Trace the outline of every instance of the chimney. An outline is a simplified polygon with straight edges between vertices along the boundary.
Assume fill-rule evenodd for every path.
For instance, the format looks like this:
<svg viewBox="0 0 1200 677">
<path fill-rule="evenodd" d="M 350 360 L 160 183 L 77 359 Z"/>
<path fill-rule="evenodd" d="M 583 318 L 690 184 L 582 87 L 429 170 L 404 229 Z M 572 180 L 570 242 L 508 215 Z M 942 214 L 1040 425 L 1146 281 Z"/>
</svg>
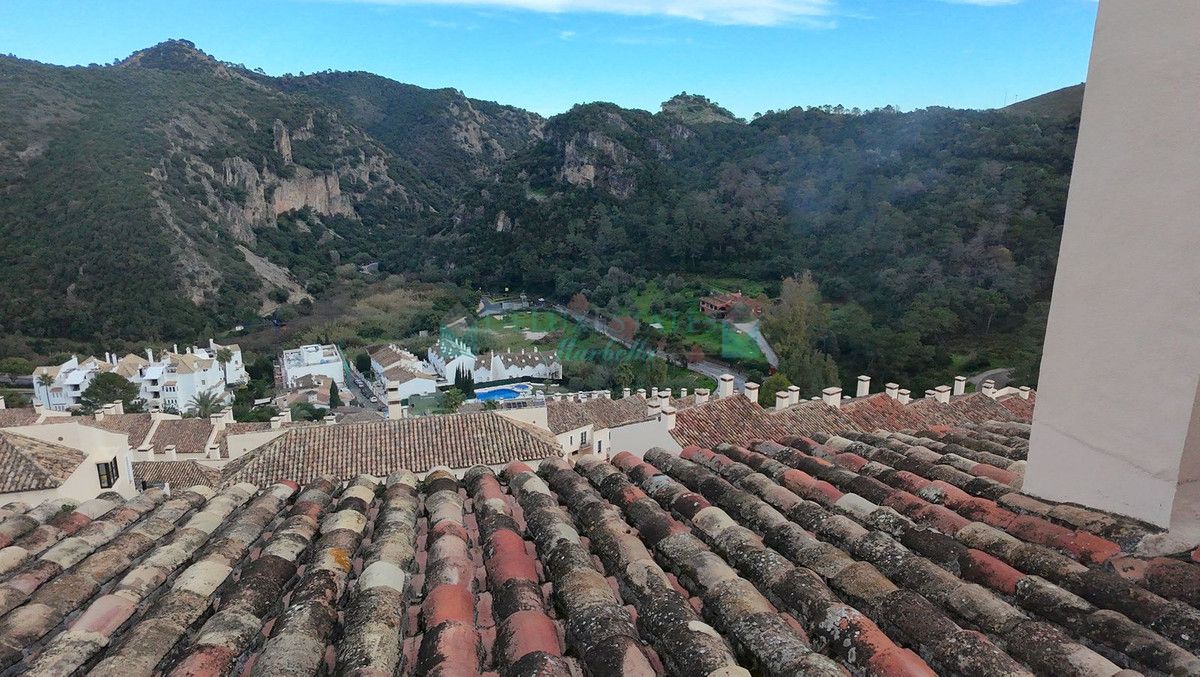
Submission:
<svg viewBox="0 0 1200 677">
<path fill-rule="evenodd" d="M 989 397 L 994 398 L 997 396 L 996 390 L 995 383 L 991 378 L 982 382 L 982 392 Z"/>
<path fill-rule="evenodd" d="M 860 398 L 865 397 L 869 394 L 871 377 L 865 375 L 859 375 L 857 381 L 856 397 Z"/>
<path fill-rule="evenodd" d="M 624 398 L 628 398 L 630 397 L 632 393 L 631 388 L 625 386 L 622 390 L 622 397 Z"/>
<path fill-rule="evenodd" d="M 662 415 L 661 420 L 666 431 L 670 431 L 674 429 L 676 424 L 676 415 L 677 411 L 673 406 L 668 406 L 662 409 Z"/>
<path fill-rule="evenodd" d="M 172 352 L 176 354 L 178 354 L 178 346 L 177 344 L 173 344 L 172 348 Z"/>
<path fill-rule="evenodd" d="M 747 399 L 756 404 L 759 402 L 759 384 L 751 382 L 747 382 L 744 387 L 744 394 Z"/>
<path fill-rule="evenodd" d="M 608 390 L 606 390 L 601 392 L 601 398 L 607 400 L 611 400 L 612 398 L 612 392 Z"/>
<path fill-rule="evenodd" d="M 1030 386 L 1020 386 L 1018 395 L 1022 399 L 1029 399 L 1031 391 Z M 3 398 L 0 398 L 0 409 L 3 409 Z"/>
<path fill-rule="evenodd" d="M 947 404 L 950 402 L 951 392 L 951 387 L 946 385 L 936 386 L 934 390 L 934 396 L 937 401 Z"/>
<path fill-rule="evenodd" d="M 166 460 L 171 461 L 177 460 L 177 456 L 176 445 L 171 444 L 164 447 L 164 451 Z"/>
<path fill-rule="evenodd" d="M 336 422 L 336 416 L 333 414 L 329 414 L 322 418 L 326 425 L 334 425 Z"/>
<path fill-rule="evenodd" d="M 954 381 L 952 395 L 957 396 L 965 393 L 966 377 L 961 375 L 959 376 L 955 376 Z"/>
<path fill-rule="evenodd" d="M 651 399 L 656 399 L 656 401 L 659 397 L 659 390 L 657 387 L 653 387 L 650 393 Z"/>
<path fill-rule="evenodd" d="M 694 392 L 696 404 L 701 404 L 705 403 L 709 401 L 710 394 L 710 390 L 706 388 L 696 388 Z"/>
<path fill-rule="evenodd" d="M 148 362 L 152 363 L 154 362 L 154 358 L 152 349 L 149 347 L 146 348 L 146 353 Z"/>
<path fill-rule="evenodd" d="M 646 399 L 647 393 L 645 388 L 639 388 L 637 391 L 638 396 Z"/>
<path fill-rule="evenodd" d="M 718 384 L 716 396 L 718 398 L 730 397 L 734 392 L 734 377 L 730 374 L 721 374 L 718 380 Z"/>
<path fill-rule="evenodd" d="M 273 430 L 282 428 L 283 419 L 283 415 L 277 415 L 270 418 L 270 426 Z"/>
<path fill-rule="evenodd" d="M 220 457 L 220 446 L 214 443 L 207 446 L 206 451 L 206 457 L 210 460 L 218 460 Z"/>
<path fill-rule="evenodd" d="M 124 415 L 124 406 L 122 400 L 116 400 L 111 403 L 112 407 L 112 413 L 115 415 Z"/>
<path fill-rule="evenodd" d="M 902 404 L 907 404 L 911 402 L 911 391 L 907 389 L 899 389 L 897 400 Z"/>
<path fill-rule="evenodd" d="M 885 394 L 889 397 L 893 399 L 898 399 L 899 393 L 899 385 L 895 383 L 886 383 L 885 386 Z"/>
<path fill-rule="evenodd" d="M 107 414 L 110 410 L 110 405 L 106 405 L 94 411 L 93 417 L 96 422 L 102 421 L 106 418 Z"/>
<path fill-rule="evenodd" d="M 292 423 L 293 421 L 292 413 L 290 408 L 285 407 L 280 414 L 282 423 Z"/>
<path fill-rule="evenodd" d="M 217 431 L 221 431 L 225 430 L 226 424 L 226 419 L 224 413 L 217 413 L 210 415 L 210 422 Z"/>
<path fill-rule="evenodd" d="M 661 406 L 658 401 L 655 399 L 649 401 L 647 408 L 647 417 L 657 419 L 661 412 Z"/>
<path fill-rule="evenodd" d="M 110 364 L 112 364 L 111 353 L 107 351 L 104 354 L 104 359 L 105 363 Z"/>
<path fill-rule="evenodd" d="M 789 397 L 789 405 L 797 405 L 800 401 L 800 389 L 796 386 L 792 385 L 787 388 L 787 392 Z"/>
<path fill-rule="evenodd" d="M 826 404 L 840 409 L 842 388 L 834 386 L 826 388 L 822 391 L 822 401 Z"/>
<path fill-rule="evenodd" d="M 6 409 L 6 404 L 4 396 L 0 396 L 0 410 Z"/>
<path fill-rule="evenodd" d="M 928 399 L 933 399 L 935 394 L 934 390 L 930 389 L 927 389 L 924 394 L 925 398 Z"/>
<path fill-rule="evenodd" d="M 786 391 L 776 391 L 775 410 L 778 411 L 785 409 L 790 405 L 790 394 Z"/>
<path fill-rule="evenodd" d="M 670 405 L 670 390 L 660 391 L 659 396 L 659 402 L 661 407 L 665 408 Z"/>
<path fill-rule="evenodd" d="M 386 391 L 387 417 L 390 420 L 398 419 L 403 417 L 403 409 L 401 396 L 398 383 L 388 383 Z"/>
<path fill-rule="evenodd" d="M 681 399 L 685 399 L 688 395 L 687 388 L 680 388 L 679 398 Z"/>
</svg>

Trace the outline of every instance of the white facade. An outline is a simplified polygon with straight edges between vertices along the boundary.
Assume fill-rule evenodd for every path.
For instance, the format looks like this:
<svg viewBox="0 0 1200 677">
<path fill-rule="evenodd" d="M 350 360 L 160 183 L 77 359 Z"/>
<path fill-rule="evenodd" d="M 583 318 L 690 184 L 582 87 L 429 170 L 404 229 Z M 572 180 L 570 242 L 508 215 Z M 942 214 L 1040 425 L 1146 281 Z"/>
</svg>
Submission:
<svg viewBox="0 0 1200 677">
<path fill-rule="evenodd" d="M 345 380 L 345 369 L 341 352 L 336 345 L 325 345 L 311 344 L 283 352 L 279 364 L 284 388 L 295 388 L 296 381 L 305 376 L 326 376 L 334 380 L 340 390 L 345 390 L 347 386 Z"/>
<path fill-rule="evenodd" d="M 146 402 L 147 408 L 153 411 L 186 412 L 194 399 L 202 393 L 211 393 L 219 396 L 222 402 L 227 403 L 233 399 L 227 391 L 222 367 L 207 350 L 190 348 L 184 353 L 165 352 L 155 358 L 151 351 L 147 350 L 148 362 L 131 381 L 139 385 L 140 397 Z"/>
<path fill-rule="evenodd" d="M 127 435 L 103 430 L 75 422 L 23 426 L 5 429 L 19 435 L 79 450 L 87 457 L 58 487 L 47 489 L 0 494 L 0 503 L 21 501 L 32 505 L 54 497 L 80 502 L 92 499 L 104 492 L 114 491 L 128 499 L 138 492 L 133 482 L 132 459 Z M 102 486 L 100 465 L 107 466 L 103 472 L 110 482 L 110 486 Z"/>
<path fill-rule="evenodd" d="M 32 375 L 35 399 L 50 411 L 67 411 L 77 406 L 83 393 L 98 374 L 113 371 L 138 386 L 139 396 L 151 410 L 185 411 L 194 397 L 203 392 L 212 392 L 220 395 L 223 402 L 232 402 L 232 395 L 226 392 L 228 384 L 241 384 L 249 380 L 240 346 L 218 344 L 210 339 L 207 348 L 192 346 L 183 351 L 165 351 L 156 357 L 151 349 L 147 349 L 145 357 L 130 354 L 120 358 L 114 353 L 106 353 L 104 358 L 88 357 L 81 361 L 75 356 L 61 365 L 38 367 Z M 219 350 L 230 350 L 230 359 L 223 366 L 218 359 Z M 41 383 L 43 374 L 51 376 L 55 381 L 47 387 Z"/>
<path fill-rule="evenodd" d="M 1165 528 L 1184 545 L 1200 542 L 1200 298 L 1200 269 L 1195 264 L 1200 245 L 1200 134 L 1200 2 L 1171 0 L 1101 1 L 1094 40 L 1046 337 L 1024 489 L 1034 495 L 1129 515 Z"/>
<path fill-rule="evenodd" d="M 453 385 L 460 370 L 471 372 L 476 384 L 481 385 L 491 382 L 525 378 L 541 380 L 562 378 L 562 365 L 556 351 L 527 350 L 484 353 L 478 356 L 464 343 L 456 338 L 445 336 L 428 351 L 428 361 L 446 382 Z"/>
<path fill-rule="evenodd" d="M 53 411 L 67 411 L 79 405 L 80 399 L 83 393 L 98 374 L 111 370 L 112 366 L 91 356 L 81 362 L 76 356 L 72 357 L 61 365 L 37 367 L 32 375 L 35 400 L 47 409 Z M 48 383 L 42 383 L 46 375 L 53 379 Z"/>
<path fill-rule="evenodd" d="M 438 376 L 433 367 L 422 361 L 410 352 L 392 344 L 373 350 L 370 355 L 372 367 L 381 393 L 386 393 L 393 385 L 403 399 L 416 395 L 429 394 L 437 391 Z"/>
</svg>

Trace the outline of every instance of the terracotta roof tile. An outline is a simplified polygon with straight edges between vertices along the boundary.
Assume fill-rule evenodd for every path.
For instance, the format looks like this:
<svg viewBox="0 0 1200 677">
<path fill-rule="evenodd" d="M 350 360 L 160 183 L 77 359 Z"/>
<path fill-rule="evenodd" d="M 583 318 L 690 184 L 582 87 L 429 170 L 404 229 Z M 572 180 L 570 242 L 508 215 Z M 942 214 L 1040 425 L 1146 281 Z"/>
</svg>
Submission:
<svg viewBox="0 0 1200 677">
<path fill-rule="evenodd" d="M 21 426 L 34 424 L 39 417 L 35 410 L 31 408 L 8 408 L 4 409 L 0 409 L 0 428 Z"/>
<path fill-rule="evenodd" d="M 213 425 L 208 419 L 194 418 L 161 420 L 150 441 L 154 446 L 156 453 L 162 453 L 168 445 L 174 445 L 177 453 L 186 454 L 204 454 L 206 450 L 206 445 L 213 431 Z"/>
<path fill-rule="evenodd" d="M 64 511 L 59 503 L 0 508 L 0 671 L 16 673 L 173 674 L 614 674 L 698 674 L 1113 675 L 1122 670 L 1190 674 L 1199 671 L 1200 565 L 1183 558 L 1141 558 L 1131 549 L 1148 528 L 1112 515 L 1024 496 L 994 471 L 1021 467 L 994 430 L 1021 431 L 1007 423 L 909 434 L 852 430 L 714 448 L 589 458 L 572 467 L 553 451 L 537 470 L 515 460 L 499 476 L 488 467 L 474 467 L 461 479 L 446 469 L 430 469 L 424 480 L 405 470 L 368 476 L 313 477 L 302 487 L 286 481 L 261 490 L 244 483 L 221 490 L 149 491 L 127 502 L 111 494 Z M 467 433 L 443 430 L 449 424 L 490 431 L 491 422 L 456 418 L 293 429 L 284 451 L 340 456 L 341 449 L 375 460 L 413 438 L 453 451 L 469 447 Z M 760 427 L 776 419 L 742 398 L 731 398 L 719 411 L 742 410 Z"/>
<path fill-rule="evenodd" d="M 76 449 L 43 441 L 6 431 L 0 431 L 0 493 L 6 493 L 56 488 L 86 460 L 86 454 Z"/>
<path fill-rule="evenodd" d="M 464 468 L 479 464 L 498 465 L 514 460 L 538 459 L 561 452 L 559 445 L 546 431 L 511 420 L 490 412 L 425 417 L 347 425 L 299 427 L 229 463 L 222 474 L 227 482 L 247 481 L 262 487 L 284 479 L 304 483 L 320 475 L 348 478 L 363 474 L 384 476 L 404 468 L 423 473 L 438 465 Z"/>
<path fill-rule="evenodd" d="M 198 485 L 212 487 L 220 486 L 220 469 L 204 465 L 194 460 L 176 461 L 137 461 L 133 463 L 134 475 L 140 486 L 146 484 L 155 486 L 169 483 L 172 488 L 179 489 Z"/>
</svg>

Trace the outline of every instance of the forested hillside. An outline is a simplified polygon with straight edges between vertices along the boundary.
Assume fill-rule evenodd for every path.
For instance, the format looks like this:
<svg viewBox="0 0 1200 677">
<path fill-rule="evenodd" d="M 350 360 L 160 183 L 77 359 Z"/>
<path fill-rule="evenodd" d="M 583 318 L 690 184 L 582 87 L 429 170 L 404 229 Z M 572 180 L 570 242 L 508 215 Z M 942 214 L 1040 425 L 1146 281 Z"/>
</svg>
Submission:
<svg viewBox="0 0 1200 677">
<path fill-rule="evenodd" d="M 778 295 L 782 278 L 812 275 L 788 297 L 817 305 L 816 312 L 784 313 L 812 326 L 767 322 L 768 330 L 805 337 L 806 350 L 831 356 L 843 381 L 865 372 L 916 385 L 958 370 L 1000 363 L 1019 366 L 1026 381 L 1034 376 L 1054 268 L 1079 114 L 1075 89 L 998 111 L 805 108 L 769 112 L 746 123 L 700 95 L 680 94 L 654 113 L 599 103 L 581 105 L 548 120 L 517 108 L 470 99 L 455 90 L 426 90 L 363 72 L 277 77 L 213 59 L 184 40 L 147 49 L 113 65 L 65 68 L 0 56 L 0 274 L 0 332 L 30 337 L 184 339 L 329 291 L 338 265 L 380 261 L 383 271 L 484 289 L 512 288 L 565 299 L 582 292 L 599 307 L 620 308 L 641 281 L 672 273 L 698 279 L 744 280 Z"/>
</svg>

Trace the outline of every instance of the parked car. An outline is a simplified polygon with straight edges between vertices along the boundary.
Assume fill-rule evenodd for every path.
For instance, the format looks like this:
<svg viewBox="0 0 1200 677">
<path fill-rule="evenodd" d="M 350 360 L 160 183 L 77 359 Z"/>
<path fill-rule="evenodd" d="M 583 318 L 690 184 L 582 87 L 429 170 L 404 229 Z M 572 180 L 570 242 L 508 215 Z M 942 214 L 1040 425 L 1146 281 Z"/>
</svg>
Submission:
<svg viewBox="0 0 1200 677">
<path fill-rule="evenodd" d="M 377 397 L 371 397 L 370 400 L 373 403 L 378 403 L 379 401 Z"/>
</svg>

